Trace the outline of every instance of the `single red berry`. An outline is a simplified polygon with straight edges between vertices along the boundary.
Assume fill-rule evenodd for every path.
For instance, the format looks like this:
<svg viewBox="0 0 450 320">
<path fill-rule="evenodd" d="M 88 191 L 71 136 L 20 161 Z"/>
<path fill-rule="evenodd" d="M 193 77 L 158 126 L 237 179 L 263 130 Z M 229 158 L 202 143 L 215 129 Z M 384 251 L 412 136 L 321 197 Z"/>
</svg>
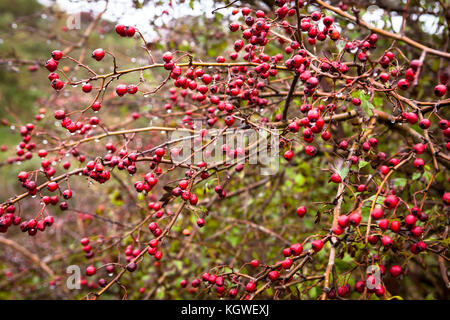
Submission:
<svg viewBox="0 0 450 320">
<path fill-rule="evenodd" d="M 105 54 L 105 51 L 103 49 L 99 48 L 97 49 L 96 49 L 92 52 L 92 56 L 95 60 L 100 61 L 104 58 Z"/>
<path fill-rule="evenodd" d="M 288 150 L 284 153 L 283 157 L 284 155 L 284 157 L 287 161 L 291 161 L 293 157 L 294 154 L 292 150 Z"/>
<path fill-rule="evenodd" d="M 316 240 L 312 241 L 311 245 L 312 249 L 316 252 L 318 252 L 322 249 L 323 245 L 323 241 L 321 240 Z"/>
<path fill-rule="evenodd" d="M 410 84 L 407 79 L 402 79 L 398 81 L 398 87 L 402 90 L 407 90 L 409 88 Z"/>
<path fill-rule="evenodd" d="M 132 37 L 134 36 L 136 31 L 134 27 L 130 26 L 126 26 L 128 27 L 125 27 L 125 33 L 127 37 Z"/>
<path fill-rule="evenodd" d="M 352 213 L 350 216 L 350 223 L 355 226 L 359 225 L 361 221 L 362 217 L 360 213 Z"/>
<path fill-rule="evenodd" d="M 128 92 L 128 88 L 127 85 L 123 84 L 118 84 L 116 88 L 116 92 L 118 96 L 122 96 L 126 94 Z"/>
<path fill-rule="evenodd" d="M 86 274 L 87 276 L 91 276 L 95 274 L 97 270 L 96 269 L 93 265 L 91 265 L 87 267 L 86 270 Z"/>
<path fill-rule="evenodd" d="M 127 88 L 127 92 L 130 94 L 134 94 L 138 91 L 138 87 L 135 85 L 129 85 Z"/>
<path fill-rule="evenodd" d="M 299 207 L 298 207 L 296 211 L 297 215 L 301 218 L 304 217 L 307 212 L 307 208 L 305 206 L 301 206 Z"/>
<path fill-rule="evenodd" d="M 398 198 L 394 195 L 389 195 L 385 198 L 384 203 L 384 204 L 387 208 L 392 209 L 396 207 L 398 203 Z"/>
<path fill-rule="evenodd" d="M 431 125 L 431 123 L 429 119 L 425 118 L 426 119 L 422 119 L 419 123 L 419 127 L 423 129 L 428 129 Z"/>
<path fill-rule="evenodd" d="M 56 50 L 52 51 L 51 55 L 54 60 L 60 60 L 63 56 L 63 52 L 59 50 Z"/>
<path fill-rule="evenodd" d="M 122 36 L 126 36 L 125 27 L 126 29 L 125 25 L 121 24 L 117 24 L 119 25 L 116 25 L 115 29 L 118 34 Z"/>
<path fill-rule="evenodd" d="M 442 197 L 442 202 L 443 200 L 444 204 L 448 206 L 449 204 L 450 206 L 450 192 L 446 192 Z"/>
<path fill-rule="evenodd" d="M 58 61 L 54 59 L 51 59 L 46 62 L 45 67 L 46 67 L 48 71 L 52 72 L 56 70 L 58 66 Z"/>
<path fill-rule="evenodd" d="M 200 228 L 204 226 L 205 224 L 205 222 L 203 218 L 198 218 L 196 224 L 197 222 L 198 227 L 200 227 Z"/>
<path fill-rule="evenodd" d="M 392 246 L 393 245 L 393 241 L 392 238 L 386 235 L 384 235 L 381 239 L 382 245 L 388 248 Z"/>
<path fill-rule="evenodd" d="M 390 227 L 391 231 L 395 233 L 399 232 L 400 230 L 400 222 L 396 220 L 395 220 L 391 222 Z"/>
<path fill-rule="evenodd" d="M 126 269 L 130 272 L 134 272 L 137 268 L 137 264 L 133 262 L 130 262 L 126 267 Z"/>
<path fill-rule="evenodd" d="M 82 86 L 82 91 L 86 93 L 87 93 L 91 92 L 92 88 L 92 85 L 89 83 L 87 83 Z"/>
<path fill-rule="evenodd" d="M 275 281 L 277 280 L 279 276 L 279 272 L 275 270 L 270 272 L 269 272 L 268 276 L 271 281 Z"/>
<path fill-rule="evenodd" d="M 374 208 L 371 212 L 371 216 L 375 219 L 378 220 L 379 218 L 380 220 L 383 215 L 383 210 L 381 208 L 377 207 L 378 208 Z"/>
<path fill-rule="evenodd" d="M 388 230 L 387 229 L 389 225 L 389 220 L 387 219 L 381 219 L 380 221 L 379 219 L 378 225 L 382 231 Z"/>
<path fill-rule="evenodd" d="M 332 182 L 337 183 L 341 183 L 342 181 L 342 180 L 341 176 L 337 173 L 333 173 L 330 179 Z"/>
<path fill-rule="evenodd" d="M 394 266 L 391 266 L 389 270 L 390 274 L 394 277 L 396 277 L 402 274 L 402 270 L 401 266 L 397 265 L 392 265 Z"/>
<path fill-rule="evenodd" d="M 255 283 L 252 281 L 250 281 L 246 286 L 246 288 L 245 288 L 247 292 L 251 293 L 255 291 L 256 287 Z"/>
<path fill-rule="evenodd" d="M 425 164 L 425 161 L 424 160 L 420 158 L 416 158 L 413 163 L 416 168 L 419 169 L 423 169 Z"/>
<path fill-rule="evenodd" d="M 338 222 L 339 226 L 343 227 L 341 228 L 345 228 L 349 225 L 350 221 L 349 217 L 346 215 L 342 215 L 338 217 Z"/>
<path fill-rule="evenodd" d="M 54 182 L 50 182 L 47 186 L 48 190 L 52 192 L 56 191 L 58 188 L 58 183 Z"/>
<path fill-rule="evenodd" d="M 445 85 L 441 84 L 440 84 L 436 86 L 435 85 L 434 92 L 437 97 L 441 97 L 445 95 L 447 91 L 447 89 Z"/>
</svg>

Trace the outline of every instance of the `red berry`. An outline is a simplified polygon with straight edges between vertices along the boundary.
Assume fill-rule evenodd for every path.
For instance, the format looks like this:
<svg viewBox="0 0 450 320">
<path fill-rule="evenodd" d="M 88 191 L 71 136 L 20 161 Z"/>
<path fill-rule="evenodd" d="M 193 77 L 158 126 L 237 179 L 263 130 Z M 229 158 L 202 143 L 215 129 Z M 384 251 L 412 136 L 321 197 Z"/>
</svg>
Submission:
<svg viewBox="0 0 450 320">
<path fill-rule="evenodd" d="M 287 161 L 291 161 L 293 157 L 294 154 L 292 150 L 288 150 L 284 153 L 283 157 L 284 155 L 284 157 Z"/>
<path fill-rule="evenodd" d="M 402 90 L 407 90 L 409 88 L 410 84 L 407 79 L 402 79 L 398 81 L 398 87 Z"/>
<path fill-rule="evenodd" d="M 93 265 L 91 265 L 87 267 L 86 270 L 86 274 L 87 276 L 91 276 L 95 274 L 97 270 L 96 269 Z"/>
<path fill-rule="evenodd" d="M 171 52 L 165 52 L 162 57 L 163 61 L 168 62 L 170 62 L 173 58 L 173 56 Z"/>
<path fill-rule="evenodd" d="M 383 210 L 381 208 L 377 207 L 378 208 L 374 208 L 371 212 L 371 216 L 375 219 L 378 220 L 379 218 L 380 220 L 383 215 Z"/>
<path fill-rule="evenodd" d="M 450 192 L 446 192 L 442 197 L 442 202 L 443 200 L 444 204 L 448 206 L 449 204 L 450 206 Z"/>
<path fill-rule="evenodd" d="M 419 123 L 419 127 L 423 129 L 428 129 L 431 125 L 431 124 L 430 120 L 425 118 L 426 119 L 422 119 Z"/>
<path fill-rule="evenodd" d="M 105 55 L 105 51 L 103 49 L 99 48 L 97 49 L 96 49 L 92 52 L 92 56 L 95 60 L 99 61 L 102 60 Z"/>
<path fill-rule="evenodd" d="M 311 244 L 312 248 L 315 252 L 319 252 L 322 249 L 323 245 L 323 241 L 321 240 L 313 240 Z"/>
<path fill-rule="evenodd" d="M 121 24 L 117 24 L 119 25 L 116 25 L 115 29 L 118 34 L 122 36 L 126 36 L 125 27 L 126 29 L 125 25 Z"/>
<path fill-rule="evenodd" d="M 343 227 L 341 228 L 345 228 L 349 225 L 350 221 L 349 217 L 346 215 L 342 215 L 338 217 L 338 222 L 339 226 Z"/>
<path fill-rule="evenodd" d="M 92 89 L 92 85 L 89 83 L 87 83 L 82 86 L 82 91 L 86 93 L 89 93 Z"/>
<path fill-rule="evenodd" d="M 394 277 L 396 277 L 402 274 L 402 270 L 401 266 L 397 265 L 393 265 L 389 270 L 390 274 Z"/>
<path fill-rule="evenodd" d="M 134 94 L 138 91 L 138 87 L 135 85 L 129 85 L 127 88 L 127 92 L 130 94 Z"/>
<path fill-rule="evenodd" d="M 203 218 L 198 218 L 196 224 L 197 222 L 198 227 L 200 227 L 200 228 L 204 226 L 205 222 Z"/>
<path fill-rule="evenodd" d="M 391 231 L 396 233 L 400 231 L 400 222 L 396 220 L 395 220 L 391 222 L 390 227 Z"/>
<path fill-rule="evenodd" d="M 59 79 L 55 79 L 51 81 L 51 86 L 56 90 L 61 90 L 64 86 L 64 82 Z"/>
<path fill-rule="evenodd" d="M 307 212 L 307 208 L 305 206 L 301 206 L 299 207 L 298 207 L 296 211 L 297 215 L 301 218 L 304 217 Z"/>
<path fill-rule="evenodd" d="M 256 287 L 255 283 L 252 281 L 250 281 L 246 286 L 246 288 L 245 288 L 247 292 L 251 293 L 255 291 Z"/>
<path fill-rule="evenodd" d="M 393 241 L 392 238 L 386 235 L 384 235 L 381 239 L 382 245 L 389 248 L 390 247 L 393 245 Z"/>
<path fill-rule="evenodd" d="M 355 226 L 359 225 L 361 221 L 362 218 L 360 213 L 352 213 L 350 216 L 350 223 Z"/>
<path fill-rule="evenodd" d="M 255 259 L 250 262 L 251 266 L 255 268 L 259 266 L 259 260 Z"/>
<path fill-rule="evenodd" d="M 437 97 L 441 97 L 445 95 L 447 91 L 447 89 L 445 85 L 441 84 L 437 85 L 434 89 L 434 92 Z"/>
<path fill-rule="evenodd" d="M 341 183 L 342 181 L 341 176 L 337 173 L 333 173 L 330 179 L 330 180 L 335 183 Z"/>
<path fill-rule="evenodd" d="M 60 60 L 63 56 L 63 52 L 59 50 L 54 50 L 51 54 L 52 58 L 55 60 Z"/>
<path fill-rule="evenodd" d="M 378 225 L 382 231 L 388 230 L 387 229 L 389 224 L 389 220 L 387 219 L 381 219 L 378 223 Z"/>
<path fill-rule="evenodd" d="M 51 59 L 46 62 L 45 67 L 46 67 L 48 71 L 52 72 L 56 70 L 58 66 L 58 61 L 54 59 Z"/>
<path fill-rule="evenodd" d="M 58 184 L 55 182 L 50 182 L 47 186 L 48 190 L 52 192 L 56 191 L 58 188 Z"/>
<path fill-rule="evenodd" d="M 125 33 L 127 37 L 132 37 L 134 36 L 136 31 L 134 27 L 128 26 L 126 27 L 125 28 Z"/>
<path fill-rule="evenodd" d="M 118 84 L 116 88 L 116 92 L 118 96 L 122 96 L 126 94 L 128 92 L 128 88 L 127 85 L 123 84 Z"/>
<path fill-rule="evenodd" d="M 398 198 L 394 195 L 389 195 L 385 198 L 384 203 L 384 204 L 387 208 L 392 209 L 396 207 L 398 203 Z"/>
<path fill-rule="evenodd" d="M 269 272 L 268 276 L 271 281 L 273 281 L 277 280 L 279 276 L 279 272 L 274 270 L 274 271 Z"/>
</svg>

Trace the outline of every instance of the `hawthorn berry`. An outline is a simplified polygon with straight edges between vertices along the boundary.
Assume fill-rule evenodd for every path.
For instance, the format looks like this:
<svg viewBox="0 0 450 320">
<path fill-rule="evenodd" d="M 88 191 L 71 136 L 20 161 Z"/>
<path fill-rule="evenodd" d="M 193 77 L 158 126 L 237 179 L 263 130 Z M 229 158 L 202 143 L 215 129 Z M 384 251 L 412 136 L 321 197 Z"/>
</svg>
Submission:
<svg viewBox="0 0 450 320">
<path fill-rule="evenodd" d="M 341 176 L 337 173 L 333 173 L 331 176 L 330 181 L 334 182 L 335 183 L 341 183 L 342 181 L 342 180 Z"/>
<path fill-rule="evenodd" d="M 118 96 L 122 96 L 126 94 L 128 92 L 128 88 L 127 85 L 123 84 L 119 84 L 116 88 L 116 92 Z"/>
<path fill-rule="evenodd" d="M 99 48 L 97 49 L 96 49 L 92 52 L 92 56 L 95 60 L 100 61 L 104 58 L 105 54 L 105 51 L 103 49 Z"/>
<path fill-rule="evenodd" d="M 91 276 L 95 274 L 96 274 L 97 269 L 92 265 L 91 265 L 87 267 L 86 270 L 86 274 L 87 276 Z"/>
<path fill-rule="evenodd" d="M 397 277 L 402 274 L 403 270 L 402 270 L 401 266 L 397 265 L 392 265 L 394 266 L 391 266 L 389 270 L 390 274 L 394 277 Z"/>
<path fill-rule="evenodd" d="M 312 249 L 316 252 L 319 252 L 322 248 L 324 244 L 322 240 L 315 240 L 313 241 L 312 241 L 311 245 Z"/>
<path fill-rule="evenodd" d="M 253 268 L 255 268 L 259 266 L 259 260 L 255 259 L 251 261 L 250 264 Z"/>
<path fill-rule="evenodd" d="M 446 94 L 447 90 L 447 87 L 445 85 L 441 84 L 440 84 L 436 86 L 435 86 L 434 90 L 434 94 L 438 97 L 442 97 Z"/>
</svg>

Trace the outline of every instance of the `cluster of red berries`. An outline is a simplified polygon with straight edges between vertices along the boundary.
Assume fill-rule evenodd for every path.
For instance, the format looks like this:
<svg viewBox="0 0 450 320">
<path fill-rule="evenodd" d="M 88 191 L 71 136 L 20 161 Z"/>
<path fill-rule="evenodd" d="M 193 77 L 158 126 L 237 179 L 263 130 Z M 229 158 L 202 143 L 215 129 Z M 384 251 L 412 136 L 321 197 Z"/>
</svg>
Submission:
<svg viewBox="0 0 450 320">
<path fill-rule="evenodd" d="M 14 214 L 16 209 L 14 205 L 10 205 L 5 208 L 4 207 L 0 207 L 0 233 L 6 233 L 11 225 L 17 225 L 21 224 L 22 220 L 20 216 L 17 216 Z"/>
<path fill-rule="evenodd" d="M 61 126 L 66 129 L 66 130 L 72 134 L 77 133 L 83 135 L 87 133 L 91 130 L 93 126 L 95 126 L 99 124 L 99 118 L 94 116 L 90 118 L 89 123 L 83 123 L 82 121 L 78 121 L 74 122 L 67 116 L 64 110 L 55 110 L 54 115 L 55 119 L 60 120 L 61 120 Z"/>
<path fill-rule="evenodd" d="M 128 151 L 122 148 L 117 155 L 113 155 L 116 151 L 115 147 L 111 142 L 105 145 L 108 152 L 104 157 L 105 162 L 106 161 L 108 166 L 112 167 L 116 167 L 120 170 L 127 170 L 130 175 L 134 175 L 137 171 L 136 162 L 138 158 L 138 154 L 133 152 L 128 154 Z"/>
<path fill-rule="evenodd" d="M 188 201 L 192 205 L 196 205 L 198 202 L 198 198 L 196 194 L 192 193 L 188 190 L 187 190 L 189 186 L 189 180 L 184 179 L 180 181 L 179 180 L 178 186 L 173 189 L 172 190 L 172 194 L 176 197 L 181 196 L 181 197 L 184 201 Z"/>
<path fill-rule="evenodd" d="M 149 241 L 148 246 L 147 253 L 152 256 L 158 261 L 162 259 L 163 255 L 162 251 L 160 250 L 158 250 L 158 243 L 160 242 L 156 238 Z M 150 229 L 156 237 L 158 237 L 157 234 L 161 234 L 161 229 L 159 229 L 156 225 L 156 227 L 153 232 L 152 229 Z M 149 227 L 149 229 L 151 225 L 150 223 Z"/>
<path fill-rule="evenodd" d="M 89 238 L 85 237 L 81 239 L 80 242 L 83 247 L 83 251 L 85 252 L 85 257 L 88 259 L 92 258 L 94 256 L 94 252 L 92 250 L 92 245 L 91 247 Z"/>
<path fill-rule="evenodd" d="M 122 24 L 118 24 L 117 26 L 116 24 L 115 30 L 117 33 L 118 34 L 123 37 L 132 37 L 135 35 L 136 31 L 136 30 L 134 27 L 130 26 L 126 26 Z"/>
<path fill-rule="evenodd" d="M 138 92 L 138 87 L 135 85 L 118 84 L 116 88 L 116 92 L 118 96 L 123 96 L 128 93 L 129 94 L 134 94 Z"/>
<path fill-rule="evenodd" d="M 48 77 L 51 83 L 51 86 L 56 90 L 60 90 L 64 87 L 64 83 L 63 81 L 59 79 L 59 75 L 53 71 L 56 71 L 58 67 L 59 61 L 63 56 L 63 53 L 59 50 L 55 50 L 51 53 L 52 57 L 52 58 L 46 62 L 45 66 L 50 73 Z"/>
<path fill-rule="evenodd" d="M 333 18 L 329 16 L 323 16 L 321 12 L 317 11 L 313 11 L 309 17 L 302 18 L 300 22 L 300 28 L 302 32 L 307 33 L 308 37 L 308 43 L 312 45 L 316 44 L 316 40 L 322 41 L 326 40 L 327 36 L 332 40 L 336 41 L 340 39 L 340 33 L 337 29 L 333 24 Z M 323 23 L 323 29 L 321 30 L 319 26 L 320 21 Z"/>
<path fill-rule="evenodd" d="M 104 168 L 103 164 L 99 162 L 93 161 L 89 161 L 83 169 L 82 174 L 102 184 L 106 182 L 110 179 L 110 172 Z"/>
<path fill-rule="evenodd" d="M 39 231 L 43 232 L 47 226 L 49 227 L 53 225 L 54 221 L 54 219 L 52 216 L 48 216 L 38 221 L 36 219 L 32 219 L 28 221 L 25 221 L 20 224 L 20 228 L 22 232 L 28 232 L 29 236 L 33 236 Z"/>
<path fill-rule="evenodd" d="M 283 250 L 283 254 L 286 258 L 282 261 L 278 261 L 275 268 L 268 273 L 267 276 L 272 282 L 278 280 L 281 270 L 289 270 L 294 261 L 289 256 L 299 256 L 303 251 L 303 246 L 299 243 L 290 245 L 292 246 Z M 219 296 L 224 294 L 226 285 L 224 276 L 212 274 L 206 272 L 201 277 L 207 287 L 214 285 L 216 289 L 216 292 Z M 191 283 L 189 290 L 190 293 L 194 293 L 201 284 L 200 279 L 194 279 Z M 256 289 L 256 285 L 255 281 L 249 281 L 244 288 L 247 293 L 253 293 Z M 235 286 L 229 289 L 228 294 L 233 299 L 238 293 L 239 286 Z M 260 266 L 259 260 L 255 259 L 248 263 L 251 267 L 256 268 Z M 186 288 L 188 284 L 187 280 L 183 280 L 179 283 L 182 288 Z M 231 280 L 232 283 L 238 283 L 238 276 L 233 276 Z"/>
<path fill-rule="evenodd" d="M 382 282 L 383 277 L 387 275 L 385 266 L 381 264 L 377 264 L 377 272 L 366 276 L 368 277 L 364 280 L 355 281 L 354 290 L 362 295 L 366 291 L 370 294 L 374 294 L 379 297 L 384 297 L 386 290 Z M 347 296 L 351 293 L 352 289 L 350 285 L 347 283 L 338 287 L 337 290 L 333 288 L 328 291 L 327 296 L 330 299 L 336 299 L 338 296 L 343 298 Z M 389 269 L 390 275 L 395 278 L 400 276 L 405 272 L 400 265 L 392 265 Z"/>
<path fill-rule="evenodd" d="M 213 274 L 206 272 L 201 276 L 201 280 L 197 278 L 191 281 L 191 285 L 188 289 L 189 293 L 195 293 L 201 285 L 203 280 L 204 285 L 208 287 L 215 287 L 215 291 L 219 296 L 223 296 L 225 293 L 227 284 L 224 277 L 220 275 Z M 249 281 L 245 287 L 246 292 L 249 293 L 253 292 L 257 289 L 254 281 Z M 236 297 L 238 293 L 239 286 L 232 286 L 228 291 L 228 296 L 232 298 Z M 188 285 L 188 281 L 184 279 L 180 281 L 180 286 L 185 289 Z M 231 280 L 234 283 L 238 283 L 238 276 L 233 276 Z M 250 298 L 247 294 L 246 299 Z"/>
<path fill-rule="evenodd" d="M 32 151 L 36 148 L 36 144 L 33 142 L 31 142 L 31 136 L 35 126 L 31 123 L 29 123 L 19 128 L 22 139 L 18 144 L 16 150 L 16 157 L 11 157 L 8 159 L 8 163 L 19 162 L 19 163 L 23 161 L 32 159 L 33 155 Z M 6 152 L 6 148 L 4 145 L 2 150 Z"/>
</svg>

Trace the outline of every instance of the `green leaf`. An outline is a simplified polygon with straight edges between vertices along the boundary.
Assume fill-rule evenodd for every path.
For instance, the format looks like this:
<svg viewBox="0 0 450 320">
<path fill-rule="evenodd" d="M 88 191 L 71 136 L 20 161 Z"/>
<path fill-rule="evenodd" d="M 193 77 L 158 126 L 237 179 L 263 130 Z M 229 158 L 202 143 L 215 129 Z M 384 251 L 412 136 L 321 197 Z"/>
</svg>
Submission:
<svg viewBox="0 0 450 320">
<path fill-rule="evenodd" d="M 369 96 L 363 93 L 365 92 L 362 91 L 356 91 L 352 93 L 352 97 L 356 97 L 360 99 L 361 100 L 361 104 L 360 106 L 362 110 L 366 116 L 371 117 L 373 114 L 372 109 L 374 109 L 374 108 L 373 104 L 369 101 Z"/>
<path fill-rule="evenodd" d="M 359 169 L 363 168 L 369 164 L 369 162 L 362 160 L 361 160 L 358 165 Z"/>
<path fill-rule="evenodd" d="M 413 174 L 412 179 L 412 180 L 416 180 L 420 178 L 421 174 L 422 173 L 417 172 Z"/>
<path fill-rule="evenodd" d="M 387 299 L 388 300 L 395 300 L 393 299 L 398 300 L 405 300 L 400 296 L 392 296 Z"/>
<path fill-rule="evenodd" d="M 375 195 L 371 196 L 365 203 L 364 206 L 366 206 L 370 207 L 375 198 Z M 378 196 L 376 203 L 382 205 L 385 199 L 386 198 L 382 196 Z"/>
<path fill-rule="evenodd" d="M 296 173 L 295 178 L 296 185 L 301 186 L 303 186 L 305 182 L 305 177 L 301 174 L 297 174 Z"/>
<path fill-rule="evenodd" d="M 349 172 L 349 168 L 347 167 L 345 167 L 340 170 L 338 170 L 338 174 L 339 174 L 342 180 L 344 180 L 347 176 Z"/>
<path fill-rule="evenodd" d="M 173 260 L 173 263 L 177 269 L 181 271 L 183 266 L 183 265 L 182 261 L 178 260 Z"/>
<path fill-rule="evenodd" d="M 405 187 L 407 182 L 407 179 L 405 178 L 397 178 L 396 180 L 395 178 L 394 185 L 396 187 Z"/>
</svg>

